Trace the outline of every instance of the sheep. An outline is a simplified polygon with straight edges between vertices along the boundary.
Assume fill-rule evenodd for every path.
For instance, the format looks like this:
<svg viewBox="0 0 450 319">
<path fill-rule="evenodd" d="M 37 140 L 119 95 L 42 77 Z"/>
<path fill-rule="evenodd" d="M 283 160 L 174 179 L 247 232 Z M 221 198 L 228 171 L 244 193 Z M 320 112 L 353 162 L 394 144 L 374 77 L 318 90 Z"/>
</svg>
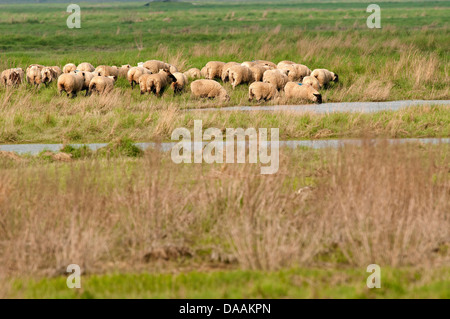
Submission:
<svg viewBox="0 0 450 319">
<path fill-rule="evenodd" d="M 154 74 L 156 74 L 162 69 L 166 69 L 171 67 L 166 63 L 162 61 L 156 60 L 148 60 L 150 61 L 146 61 L 143 65 L 143 67 L 151 71 L 153 75 Z"/>
<path fill-rule="evenodd" d="M 178 93 L 181 93 L 184 88 L 188 82 L 187 76 L 180 72 L 176 72 L 172 74 L 176 79 L 176 81 L 171 84 L 171 86 L 174 92 L 174 95 Z"/>
<path fill-rule="evenodd" d="M 278 97 L 279 94 L 277 89 L 276 86 L 270 83 L 258 82 L 253 82 L 249 87 L 249 101 L 253 101 L 251 100 L 255 99 L 258 101 L 264 100 L 265 101 Z"/>
<path fill-rule="evenodd" d="M 58 79 L 58 78 L 60 74 L 57 73 L 53 67 L 44 67 L 41 71 L 41 82 L 48 86 L 48 84 Z"/>
<path fill-rule="evenodd" d="M 314 69 L 316 70 L 312 71 L 311 76 L 315 77 L 319 82 L 320 86 L 323 87 L 328 86 L 328 85 L 331 81 L 336 82 L 338 82 L 338 75 L 326 69 Z"/>
<path fill-rule="evenodd" d="M 172 74 L 178 72 L 178 68 L 175 66 L 170 64 L 166 64 L 169 66 L 169 70 Z"/>
<path fill-rule="evenodd" d="M 164 68 L 166 69 L 161 70 L 156 74 L 152 74 L 148 76 L 147 83 L 146 82 L 148 92 L 153 92 L 156 96 L 161 97 L 161 96 L 164 92 L 167 86 L 171 84 L 173 82 L 177 81 L 176 77 L 172 74 L 168 68 Z"/>
<path fill-rule="evenodd" d="M 291 61 L 281 61 L 277 66 L 279 70 L 285 70 L 288 76 L 289 80 L 294 82 L 298 81 L 302 81 L 302 80 L 305 76 L 309 76 L 311 74 L 311 70 L 306 66 L 301 64 L 293 63 L 286 63 Z"/>
<path fill-rule="evenodd" d="M 239 63 L 235 62 L 227 62 L 222 68 L 221 78 L 223 82 L 227 82 L 229 79 L 229 71 L 231 67 L 236 65 L 240 65 Z"/>
<path fill-rule="evenodd" d="M 58 66 L 50 66 L 51 69 L 55 72 L 57 77 L 58 77 L 63 73 L 60 67 Z"/>
<path fill-rule="evenodd" d="M 118 76 L 123 78 L 127 78 L 128 71 L 131 69 L 131 65 L 127 64 L 126 65 L 122 65 L 119 69 L 118 72 Z"/>
<path fill-rule="evenodd" d="M 132 88 L 133 90 L 134 88 L 134 86 L 139 83 L 139 78 L 144 74 L 152 74 L 151 71 L 143 67 L 131 67 L 127 74 L 127 79 L 129 82 Z"/>
<path fill-rule="evenodd" d="M 243 66 L 245 66 L 249 68 L 254 66 L 257 65 L 258 65 L 258 63 L 254 61 L 246 61 L 240 64 Z"/>
<path fill-rule="evenodd" d="M 278 69 L 273 69 L 275 70 L 267 70 L 263 75 L 263 82 L 268 83 L 270 83 L 276 86 L 277 90 L 279 91 L 284 88 L 284 87 L 288 81 L 288 77 L 283 71 Z"/>
<path fill-rule="evenodd" d="M 303 78 L 302 83 L 303 84 L 307 84 L 311 85 L 314 89 L 319 90 L 320 88 L 320 84 L 317 78 L 312 76 L 307 76 Z"/>
<path fill-rule="evenodd" d="M 267 67 L 262 65 L 257 64 L 250 67 L 249 67 L 253 74 L 254 80 L 255 81 L 262 81 L 264 72 L 268 70 L 268 68 Z"/>
<path fill-rule="evenodd" d="M 205 79 L 195 80 L 195 81 L 191 83 L 191 90 L 192 94 L 196 97 L 205 98 L 214 98 L 218 97 L 220 100 L 229 101 L 230 98 L 225 89 L 217 82 L 213 80 Z"/>
<path fill-rule="evenodd" d="M 190 78 L 194 79 L 201 78 L 201 71 L 197 68 L 191 68 L 185 72 L 183 73 L 188 77 L 186 78 L 192 79 Z"/>
<path fill-rule="evenodd" d="M 207 68 L 206 66 L 202 68 L 200 72 L 202 77 L 205 78 L 207 78 L 208 74 L 207 72 Z"/>
<path fill-rule="evenodd" d="M 247 67 L 240 65 L 236 65 L 232 67 L 231 66 L 229 73 L 229 78 L 233 88 L 234 90 L 237 85 L 244 83 L 250 83 L 254 81 L 254 77 L 252 71 Z"/>
<path fill-rule="evenodd" d="M 80 64 L 76 67 L 77 70 L 82 71 L 89 72 L 93 72 L 95 71 L 95 67 L 91 64 L 87 62 L 84 62 Z"/>
<path fill-rule="evenodd" d="M 90 83 L 95 76 L 98 76 L 98 74 L 94 72 L 88 72 L 76 70 L 73 73 L 82 75 L 84 79 L 84 81 L 82 89 L 79 91 L 85 91 L 85 96 L 88 96 L 89 94 Z M 72 75 L 72 72 L 71 73 Z"/>
<path fill-rule="evenodd" d="M 108 93 L 113 90 L 115 81 L 116 81 L 116 77 L 114 76 L 94 76 L 90 82 L 89 87 L 89 94 L 95 93 L 96 92 L 100 94 L 103 94 Z"/>
<path fill-rule="evenodd" d="M 0 79 L 1 83 L 5 86 L 16 86 L 22 83 L 23 79 L 23 75 L 24 73 L 23 69 L 19 68 L 11 68 L 13 69 L 8 69 L 3 71 L 1 74 Z"/>
<path fill-rule="evenodd" d="M 138 82 L 140 89 L 140 91 L 141 95 L 147 92 L 148 92 L 147 83 L 147 81 L 149 77 L 152 73 L 148 70 L 147 69 L 148 73 L 142 74 L 139 78 L 137 82 Z"/>
<path fill-rule="evenodd" d="M 303 84 L 295 82 L 288 82 L 285 87 L 284 89 L 286 98 L 290 99 L 291 98 L 304 100 L 308 100 L 320 104 L 322 103 L 322 98 L 321 94 L 310 85 L 308 84 Z"/>
<path fill-rule="evenodd" d="M 75 64 L 71 63 L 67 64 L 63 67 L 63 73 L 69 73 L 76 70 L 77 68 L 77 66 Z"/>
<path fill-rule="evenodd" d="M 278 66 L 274 63 L 270 61 L 262 60 L 255 60 L 254 62 L 258 63 L 257 64 L 269 67 L 269 69 L 276 69 L 277 67 Z"/>
<path fill-rule="evenodd" d="M 78 92 L 82 90 L 84 83 L 84 72 L 81 72 L 77 74 L 73 73 L 65 73 L 61 75 L 58 79 L 57 83 L 58 89 L 59 94 L 61 95 L 63 91 L 67 93 L 68 98 L 72 94 L 72 98 L 76 96 Z"/>
<path fill-rule="evenodd" d="M 97 67 L 94 72 L 95 72 L 100 76 L 109 77 L 107 76 L 112 76 L 117 80 L 119 72 L 119 69 L 115 66 L 113 66 L 101 65 Z"/>
<path fill-rule="evenodd" d="M 35 65 L 34 65 L 27 68 L 27 82 L 34 85 L 39 87 L 42 81 L 41 74 L 41 69 L 39 66 Z"/>
<path fill-rule="evenodd" d="M 224 62 L 216 61 L 210 61 L 205 65 L 207 74 L 206 78 L 209 79 L 221 78 L 223 66 L 226 64 Z"/>
</svg>

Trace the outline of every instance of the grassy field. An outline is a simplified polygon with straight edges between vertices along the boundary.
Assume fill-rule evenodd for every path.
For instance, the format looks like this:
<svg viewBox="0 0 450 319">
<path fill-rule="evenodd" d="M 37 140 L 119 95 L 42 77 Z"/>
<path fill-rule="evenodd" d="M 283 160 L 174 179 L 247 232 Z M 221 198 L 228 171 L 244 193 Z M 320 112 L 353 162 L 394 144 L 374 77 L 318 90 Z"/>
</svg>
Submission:
<svg viewBox="0 0 450 319">
<path fill-rule="evenodd" d="M 58 95 L 55 84 L 37 89 L 26 84 L 16 88 L 0 88 L 0 143 L 110 143 L 98 152 L 64 146 L 63 152 L 73 156 L 43 152 L 36 156 L 0 152 L 0 297 L 99 298 L 117 297 L 290 298 L 449 298 L 449 194 L 449 145 L 390 145 L 384 143 L 337 149 L 281 149 L 279 173 L 268 176 L 260 175 L 260 164 L 174 164 L 168 154 L 152 150 L 141 152 L 132 142 L 167 141 L 176 127 L 193 128 L 194 120 L 203 120 L 203 128 L 280 128 L 280 139 L 450 137 L 450 106 L 421 106 L 395 111 L 319 114 L 280 111 L 262 112 L 197 111 L 193 108 L 259 104 L 247 101 L 248 85 L 242 85 L 233 90 L 227 82 L 224 86 L 231 96 L 230 102 L 192 99 L 189 88 L 176 97 L 170 88 L 161 98 L 141 94 L 120 77 L 113 91 L 108 96 L 79 96 L 73 99 Z M 81 3 L 82 28 L 70 30 L 66 25 L 66 4 L 48 3 L 5 4 L 0 0 L 0 70 L 35 63 L 64 66 L 68 62 L 119 65 L 155 59 L 165 60 L 183 70 L 204 66 L 208 61 L 291 60 L 316 68 L 327 68 L 339 74 L 340 81 L 321 91 L 325 102 L 450 99 L 448 1 L 378 1 L 382 9 L 382 29 L 367 29 L 367 2 L 291 1 L 201 1 L 170 3 L 152 3 L 147 7 L 141 2 Z M 65 287 L 65 268 L 74 262 L 83 268 L 83 289 L 74 291 Z M 382 289 L 370 290 L 365 286 L 367 264 L 380 264 L 382 271 Z M 300 103 L 282 97 L 266 105 Z"/>
</svg>

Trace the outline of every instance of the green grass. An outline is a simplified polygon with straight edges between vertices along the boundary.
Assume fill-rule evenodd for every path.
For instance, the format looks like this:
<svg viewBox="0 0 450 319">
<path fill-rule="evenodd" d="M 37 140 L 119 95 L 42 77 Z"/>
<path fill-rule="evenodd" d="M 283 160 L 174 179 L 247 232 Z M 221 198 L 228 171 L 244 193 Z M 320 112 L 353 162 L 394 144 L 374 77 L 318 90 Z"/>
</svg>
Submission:
<svg viewBox="0 0 450 319">
<path fill-rule="evenodd" d="M 154 274 L 150 273 L 130 274 L 115 274 L 82 276 L 81 283 L 82 289 L 69 289 L 66 285 L 66 277 L 36 280 L 18 279 L 13 281 L 12 287 L 6 297 L 41 298 L 198 298 L 364 298 L 450 298 L 449 268 L 431 270 L 408 268 L 394 269 L 381 267 L 381 288 L 368 289 L 366 285 L 366 280 L 369 274 L 363 269 L 340 269 L 334 270 L 312 269 L 295 269 L 272 272 L 230 270 L 230 271 L 194 272 L 171 274 Z"/>
</svg>

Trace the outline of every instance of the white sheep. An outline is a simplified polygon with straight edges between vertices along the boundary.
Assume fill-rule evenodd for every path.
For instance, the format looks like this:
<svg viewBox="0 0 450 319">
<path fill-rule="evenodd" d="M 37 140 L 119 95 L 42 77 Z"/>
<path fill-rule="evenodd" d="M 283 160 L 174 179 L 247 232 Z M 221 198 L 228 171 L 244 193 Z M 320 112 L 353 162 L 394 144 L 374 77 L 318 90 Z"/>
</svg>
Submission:
<svg viewBox="0 0 450 319">
<path fill-rule="evenodd" d="M 338 75 L 326 69 L 316 69 L 312 71 L 311 76 L 316 77 L 319 82 L 321 87 L 324 87 L 328 86 L 331 81 L 336 82 L 338 82 Z"/>
<path fill-rule="evenodd" d="M 127 73 L 127 78 L 133 90 L 134 88 L 134 86 L 139 83 L 139 78 L 144 74 L 152 74 L 151 71 L 145 68 L 141 67 L 132 67 Z"/>
<path fill-rule="evenodd" d="M 294 99 L 307 100 L 318 103 L 318 104 L 322 103 L 322 98 L 321 94 L 310 85 L 308 84 L 303 84 L 295 82 L 288 82 L 284 89 L 286 98 L 290 99 Z"/>
<path fill-rule="evenodd" d="M 156 96 L 161 97 L 161 96 L 164 92 L 167 86 L 168 86 L 173 82 L 177 81 L 177 80 L 173 74 L 172 74 L 168 68 L 160 70 L 157 74 L 152 74 L 148 76 L 147 83 L 146 82 L 148 92 L 153 92 Z"/>
<path fill-rule="evenodd" d="M 229 72 L 231 67 L 233 66 L 240 65 L 239 63 L 235 62 L 228 62 L 223 65 L 222 70 L 221 78 L 224 83 L 229 81 Z"/>
<path fill-rule="evenodd" d="M 119 74 L 119 70 L 117 66 L 113 66 L 101 65 L 97 67 L 94 72 L 95 72 L 100 76 L 109 77 L 107 76 L 112 76 L 117 80 Z"/>
<path fill-rule="evenodd" d="M 307 76 L 303 78 L 302 82 L 303 84 L 307 84 L 311 85 L 314 89 L 319 90 L 320 88 L 320 84 L 317 78 L 312 76 Z"/>
<path fill-rule="evenodd" d="M 68 98 L 71 94 L 73 98 L 74 97 L 76 96 L 78 92 L 82 90 L 84 83 L 84 79 L 82 71 L 78 74 L 72 73 L 65 73 L 60 76 L 57 83 L 58 89 L 59 94 L 61 95 L 63 91 L 67 93 Z"/>
<path fill-rule="evenodd" d="M 40 85 L 42 82 L 41 69 L 42 71 L 43 67 L 41 68 L 40 66 L 34 65 L 27 68 L 27 75 L 26 73 L 27 78 L 27 82 L 36 86 L 40 86 Z"/>
<path fill-rule="evenodd" d="M 249 87 L 249 101 L 251 101 L 255 98 L 258 102 L 262 100 L 267 101 L 272 99 L 278 97 L 279 94 L 277 89 L 276 86 L 270 83 L 258 82 L 253 82 Z"/>
<path fill-rule="evenodd" d="M 203 98 L 219 98 L 220 100 L 229 101 L 230 98 L 225 89 L 217 82 L 213 80 L 205 79 L 196 80 L 191 83 L 191 90 L 192 94 L 196 97 Z"/>
<path fill-rule="evenodd" d="M 191 68 L 185 72 L 184 73 L 187 77 L 189 79 L 196 79 L 201 78 L 201 71 L 197 68 Z"/>
<path fill-rule="evenodd" d="M 206 78 L 209 79 L 221 78 L 223 66 L 225 65 L 225 63 L 220 61 L 210 61 L 205 65 L 206 69 L 206 74 L 207 74 Z"/>
<path fill-rule="evenodd" d="M 146 61 L 143 65 L 143 67 L 151 71 L 153 75 L 154 74 L 156 74 L 162 69 L 166 69 L 171 67 L 166 63 L 162 61 L 156 60 L 148 60 L 150 61 Z"/>
<path fill-rule="evenodd" d="M 76 65 L 72 63 L 70 63 L 66 64 L 63 68 L 63 73 L 69 73 L 74 71 L 78 68 L 77 67 Z"/>
<path fill-rule="evenodd" d="M 230 68 L 229 75 L 229 79 L 231 84 L 234 90 L 237 85 L 245 83 L 251 83 L 255 80 L 254 79 L 253 73 L 250 68 L 240 65 L 235 65 Z"/>
<path fill-rule="evenodd" d="M 96 93 L 103 94 L 108 93 L 113 90 L 115 81 L 116 81 L 116 77 L 112 76 L 94 76 L 90 82 L 89 87 L 89 94 Z"/>
<path fill-rule="evenodd" d="M 263 82 L 273 84 L 279 91 L 282 90 L 288 81 L 288 77 L 284 72 L 283 74 L 283 70 L 275 69 L 273 70 L 267 70 L 263 75 Z"/>
<path fill-rule="evenodd" d="M 3 71 L 1 74 L 0 79 L 1 83 L 5 86 L 16 86 L 22 83 L 23 79 L 24 72 L 23 69 L 19 68 L 11 68 L 13 69 L 8 69 Z"/>
<path fill-rule="evenodd" d="M 82 71 L 89 72 L 93 72 L 95 71 L 95 67 L 91 64 L 87 62 L 84 62 L 80 64 L 76 67 L 77 70 Z"/>
</svg>

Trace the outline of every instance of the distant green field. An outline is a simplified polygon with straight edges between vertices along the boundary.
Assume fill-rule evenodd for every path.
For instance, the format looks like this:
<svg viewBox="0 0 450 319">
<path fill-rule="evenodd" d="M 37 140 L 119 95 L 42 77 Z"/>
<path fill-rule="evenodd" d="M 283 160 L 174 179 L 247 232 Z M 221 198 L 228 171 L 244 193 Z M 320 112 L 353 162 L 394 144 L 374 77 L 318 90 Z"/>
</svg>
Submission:
<svg viewBox="0 0 450 319">
<path fill-rule="evenodd" d="M 103 298 L 283 298 L 444 298 L 450 298 L 448 269 L 439 269 L 425 272 L 419 269 L 398 269 L 384 268 L 382 272 L 382 287 L 370 289 L 366 287 L 366 279 L 369 274 L 363 270 L 350 269 L 332 270 L 306 269 L 297 269 L 274 272 L 246 271 L 218 271 L 206 273 L 192 272 L 177 274 L 117 274 L 90 276 L 82 277 L 82 289 L 69 289 L 66 285 L 66 277 L 37 280 L 15 280 L 6 296 L 11 297 L 38 298 L 80 298 L 84 299 Z"/>
</svg>

